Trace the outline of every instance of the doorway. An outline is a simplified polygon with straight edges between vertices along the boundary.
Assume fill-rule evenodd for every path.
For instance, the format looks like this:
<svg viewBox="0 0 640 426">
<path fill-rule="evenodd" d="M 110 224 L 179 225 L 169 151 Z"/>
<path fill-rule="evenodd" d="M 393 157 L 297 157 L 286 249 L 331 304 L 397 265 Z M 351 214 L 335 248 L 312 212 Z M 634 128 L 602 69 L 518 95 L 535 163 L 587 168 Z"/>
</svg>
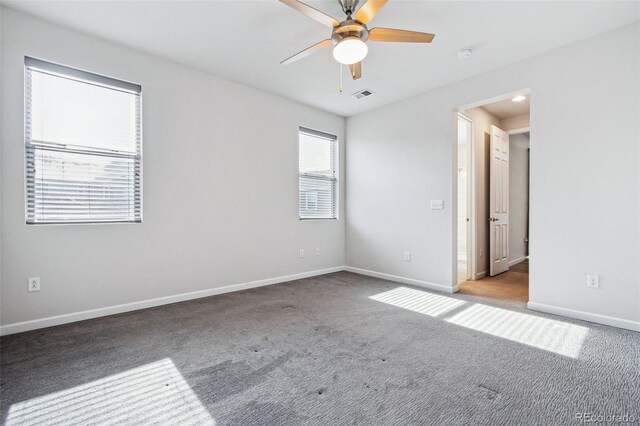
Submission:
<svg viewBox="0 0 640 426">
<path fill-rule="evenodd" d="M 529 204 L 530 98 L 528 90 L 462 108 L 456 111 L 457 125 L 456 145 L 457 159 L 456 175 L 457 225 L 454 229 L 456 246 L 457 283 L 460 292 L 493 298 L 507 299 L 524 303 L 528 301 L 529 251 Z"/>
</svg>

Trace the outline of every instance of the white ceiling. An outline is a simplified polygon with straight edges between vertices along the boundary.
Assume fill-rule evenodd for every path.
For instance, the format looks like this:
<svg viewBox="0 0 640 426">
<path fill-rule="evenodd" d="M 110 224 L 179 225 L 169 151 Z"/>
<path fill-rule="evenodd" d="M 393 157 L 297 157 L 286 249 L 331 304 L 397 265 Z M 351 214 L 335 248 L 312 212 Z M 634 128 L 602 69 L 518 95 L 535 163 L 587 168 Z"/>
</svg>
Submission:
<svg viewBox="0 0 640 426">
<path fill-rule="evenodd" d="M 252 87 L 276 94 L 345 116 L 349 116 L 447 84 L 638 21 L 640 3 L 608 1 L 541 1 L 535 2 L 513 1 L 494 2 L 420 1 L 391 0 L 369 25 L 431 32 L 437 34 L 432 45 L 389 43 L 370 43 L 369 55 L 363 63 L 363 78 L 355 82 L 346 80 L 344 93 L 339 93 L 339 68 L 328 49 L 291 65 L 283 66 L 278 62 L 294 53 L 330 36 L 330 30 L 275 0 L 252 1 L 235 0 L 231 1 L 108 1 L 2 1 L 4 5 L 72 28 L 186 64 Z M 343 15 L 337 1 L 309 1 L 313 6 L 340 19 Z M 456 59 L 456 50 L 469 46 L 475 47 L 473 56 L 465 60 Z M 349 95 L 363 88 L 371 89 L 376 95 L 358 100 Z"/>
<path fill-rule="evenodd" d="M 525 100 L 518 102 L 513 102 L 511 98 L 507 99 L 484 105 L 481 107 L 499 119 L 504 119 L 526 114 L 530 112 L 530 101 L 528 95 Z"/>
</svg>

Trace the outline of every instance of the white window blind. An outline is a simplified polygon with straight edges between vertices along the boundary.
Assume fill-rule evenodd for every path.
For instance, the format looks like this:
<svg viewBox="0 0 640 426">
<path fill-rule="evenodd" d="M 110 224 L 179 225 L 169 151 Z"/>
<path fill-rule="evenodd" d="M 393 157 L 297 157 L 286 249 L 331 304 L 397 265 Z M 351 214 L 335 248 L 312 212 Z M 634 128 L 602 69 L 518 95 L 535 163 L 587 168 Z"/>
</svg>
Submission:
<svg viewBox="0 0 640 426">
<path fill-rule="evenodd" d="M 25 58 L 25 138 L 26 160 L 26 224 L 133 222 L 142 222 L 141 151 L 141 86 L 31 58 Z"/>
<path fill-rule="evenodd" d="M 337 219 L 337 136 L 301 127 L 299 133 L 299 219 Z"/>
</svg>

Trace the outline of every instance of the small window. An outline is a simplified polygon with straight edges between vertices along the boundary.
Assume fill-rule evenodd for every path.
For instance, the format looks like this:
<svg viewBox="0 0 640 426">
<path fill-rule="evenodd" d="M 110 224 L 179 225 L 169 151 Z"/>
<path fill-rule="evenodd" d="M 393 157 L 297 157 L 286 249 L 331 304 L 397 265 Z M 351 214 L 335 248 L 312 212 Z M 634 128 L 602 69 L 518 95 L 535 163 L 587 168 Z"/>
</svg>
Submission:
<svg viewBox="0 0 640 426">
<path fill-rule="evenodd" d="M 299 137 L 299 219 L 337 219 L 337 137 L 329 134 L 300 127 Z"/>
<path fill-rule="evenodd" d="M 142 195 L 141 176 L 142 158 L 141 135 L 141 86 L 31 58 L 25 58 L 25 134 L 26 166 L 26 224 L 142 222 Z"/>
</svg>

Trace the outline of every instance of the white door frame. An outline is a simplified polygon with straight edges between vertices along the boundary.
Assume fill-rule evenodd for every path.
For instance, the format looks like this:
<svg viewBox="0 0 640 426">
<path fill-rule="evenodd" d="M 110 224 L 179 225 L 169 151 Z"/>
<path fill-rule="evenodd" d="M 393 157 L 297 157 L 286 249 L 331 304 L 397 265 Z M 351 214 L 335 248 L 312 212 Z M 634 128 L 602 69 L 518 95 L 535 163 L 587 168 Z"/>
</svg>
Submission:
<svg viewBox="0 0 640 426">
<path fill-rule="evenodd" d="M 506 131 L 508 135 L 515 135 L 519 134 L 530 133 L 530 131 L 531 127 L 529 126 L 527 127 L 519 128 Z"/>
<path fill-rule="evenodd" d="M 457 200 L 458 188 L 457 187 L 457 147 L 458 135 L 457 131 L 458 123 L 458 114 L 462 113 L 466 110 L 503 100 L 512 98 L 518 95 L 524 95 L 529 96 L 531 102 L 531 90 L 527 88 L 508 93 L 463 105 L 453 109 L 452 114 L 453 133 L 452 146 L 452 157 L 451 182 L 452 196 L 451 200 Z M 451 285 L 455 293 L 459 290 L 457 282 L 457 226 L 455 226 L 457 219 L 457 201 L 452 204 L 451 215 L 452 225 L 452 234 L 451 271 L 452 275 Z M 476 171 L 475 152 L 475 136 L 472 149 L 474 162 L 472 162 L 474 182 L 472 188 L 473 193 L 472 197 L 473 213 L 476 214 L 477 189 L 475 185 Z M 473 266 L 474 280 L 476 277 L 476 257 L 475 255 L 477 247 L 476 233 L 476 220 L 473 220 L 473 248 L 468 251 L 468 255 L 473 251 Z M 529 174 L 530 180 L 533 171 L 530 167 Z M 475 135 L 475 126 L 472 126 L 472 131 Z M 523 129 L 517 129 L 517 131 L 526 131 Z M 530 204 L 531 202 L 531 193 L 530 195 Z M 526 129 L 530 131 L 530 127 Z M 531 241 L 529 247 L 531 247 Z"/>
<path fill-rule="evenodd" d="M 467 143 L 467 162 L 468 166 L 467 175 L 467 216 L 469 219 L 469 223 L 467 227 L 467 279 L 475 279 L 476 271 L 476 195 L 476 162 L 475 125 L 474 121 L 462 112 L 458 112 L 457 117 L 467 121 L 470 125 L 470 134 Z M 456 269 L 456 281 L 457 279 L 457 267 Z M 456 256 L 456 266 L 457 264 L 457 254 Z"/>
<path fill-rule="evenodd" d="M 530 242 L 531 238 L 530 231 L 530 226 L 531 220 L 530 216 L 531 206 L 531 194 L 530 190 L 531 172 L 531 164 L 529 158 L 529 162 L 527 172 L 528 174 L 527 178 L 529 183 L 528 194 L 528 213 L 527 220 L 529 231 L 527 237 L 527 254 L 526 259 L 529 259 L 530 255 Z M 507 132 L 510 136 L 515 135 L 527 133 L 531 134 L 531 126 L 508 130 Z M 530 155 L 531 144 L 530 143 L 529 154 Z"/>
</svg>

